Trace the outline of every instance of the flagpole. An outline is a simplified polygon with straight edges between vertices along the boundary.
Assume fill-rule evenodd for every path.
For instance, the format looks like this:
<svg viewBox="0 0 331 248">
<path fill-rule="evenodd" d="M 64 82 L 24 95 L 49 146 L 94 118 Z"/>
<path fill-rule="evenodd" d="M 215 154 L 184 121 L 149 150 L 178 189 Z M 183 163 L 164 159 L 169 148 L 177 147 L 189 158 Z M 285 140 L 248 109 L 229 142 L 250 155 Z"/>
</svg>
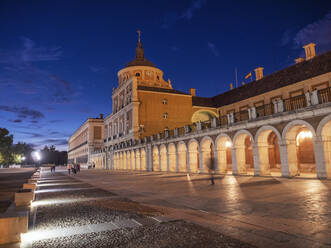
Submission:
<svg viewBox="0 0 331 248">
<path fill-rule="evenodd" d="M 236 88 L 238 88 L 238 82 L 237 71 L 237 67 L 235 67 L 235 76 L 236 84 Z"/>
</svg>

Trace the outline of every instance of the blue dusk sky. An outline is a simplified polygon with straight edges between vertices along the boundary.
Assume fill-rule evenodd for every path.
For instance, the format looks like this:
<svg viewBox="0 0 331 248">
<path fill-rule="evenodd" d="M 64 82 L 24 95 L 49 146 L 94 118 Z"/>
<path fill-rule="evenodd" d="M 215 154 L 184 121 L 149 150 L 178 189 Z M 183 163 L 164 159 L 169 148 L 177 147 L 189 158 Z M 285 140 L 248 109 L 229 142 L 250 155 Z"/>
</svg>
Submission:
<svg viewBox="0 0 331 248">
<path fill-rule="evenodd" d="M 331 49 L 331 1 L 284 1 L 213 1 L 209 0 L 155 1 L 118 1 L 92 0 L 76 1 L 0 0 L 0 127 L 5 127 L 13 134 L 15 142 L 21 141 L 33 144 L 37 147 L 54 144 L 59 150 L 66 150 L 68 137 L 89 117 L 95 117 L 102 113 L 106 115 L 111 113 L 112 105 L 111 100 L 112 88 L 117 86 L 117 72 L 134 58 L 137 41 L 137 29 L 142 29 L 142 40 L 146 58 L 151 61 L 165 73 L 165 80 L 170 78 L 175 89 L 188 92 L 189 88 L 196 88 L 199 96 L 213 96 L 229 89 L 229 84 L 235 82 L 235 68 L 237 68 L 239 84 L 244 76 L 258 66 L 264 67 L 264 75 L 269 74 L 293 64 L 295 58 L 303 55 L 302 45 L 312 42 L 317 43 L 317 53 L 322 53 Z"/>
</svg>

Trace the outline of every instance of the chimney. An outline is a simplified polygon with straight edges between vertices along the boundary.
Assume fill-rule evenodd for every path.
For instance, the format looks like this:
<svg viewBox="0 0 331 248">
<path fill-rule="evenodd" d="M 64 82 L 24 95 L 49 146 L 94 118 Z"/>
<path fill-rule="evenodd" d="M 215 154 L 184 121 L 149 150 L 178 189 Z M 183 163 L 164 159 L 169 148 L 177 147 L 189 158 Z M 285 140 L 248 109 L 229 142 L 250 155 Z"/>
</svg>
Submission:
<svg viewBox="0 0 331 248">
<path fill-rule="evenodd" d="M 306 59 L 307 60 L 314 58 L 316 56 L 315 47 L 316 44 L 312 43 L 310 43 L 302 47 L 305 49 Z"/>
<path fill-rule="evenodd" d="M 259 80 L 263 78 L 263 69 L 265 68 L 261 67 L 257 67 L 259 68 L 254 69 L 256 77 L 256 80 Z"/>
<path fill-rule="evenodd" d="M 99 119 L 103 119 L 103 114 L 99 114 Z"/>
<path fill-rule="evenodd" d="M 196 96 L 196 89 L 194 88 L 190 88 L 190 95 L 195 96 Z"/>
<path fill-rule="evenodd" d="M 300 58 L 295 59 L 295 63 L 297 64 L 300 63 L 304 61 L 304 58 L 298 57 Z"/>
<path fill-rule="evenodd" d="M 230 84 L 230 90 L 234 89 L 233 88 L 233 84 L 231 82 Z"/>
</svg>

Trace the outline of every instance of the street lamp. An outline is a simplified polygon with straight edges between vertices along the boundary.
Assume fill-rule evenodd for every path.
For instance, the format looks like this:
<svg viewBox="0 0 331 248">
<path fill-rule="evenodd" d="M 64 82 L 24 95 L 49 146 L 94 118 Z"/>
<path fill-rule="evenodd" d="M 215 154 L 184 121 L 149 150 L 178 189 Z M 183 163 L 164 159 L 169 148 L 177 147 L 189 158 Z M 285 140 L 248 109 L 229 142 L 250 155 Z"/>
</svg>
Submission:
<svg viewBox="0 0 331 248">
<path fill-rule="evenodd" d="M 33 153 L 31 154 L 33 159 L 35 159 L 33 160 L 39 163 L 41 159 L 41 153 L 40 155 L 39 151 L 34 151 L 35 152 L 31 152 Z"/>
</svg>

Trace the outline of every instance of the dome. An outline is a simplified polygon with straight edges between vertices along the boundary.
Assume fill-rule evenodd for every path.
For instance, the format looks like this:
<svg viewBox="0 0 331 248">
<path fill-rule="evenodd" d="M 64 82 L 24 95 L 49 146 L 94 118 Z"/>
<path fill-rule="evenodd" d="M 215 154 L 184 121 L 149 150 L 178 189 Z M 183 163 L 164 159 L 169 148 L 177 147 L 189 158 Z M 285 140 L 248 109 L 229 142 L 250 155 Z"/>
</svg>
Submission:
<svg viewBox="0 0 331 248">
<path fill-rule="evenodd" d="M 135 59 L 129 62 L 126 66 L 126 67 L 135 66 L 146 66 L 155 67 L 155 65 L 151 62 L 147 60 L 144 56 L 144 50 L 141 42 L 139 38 L 136 50 L 136 54 Z"/>
</svg>

